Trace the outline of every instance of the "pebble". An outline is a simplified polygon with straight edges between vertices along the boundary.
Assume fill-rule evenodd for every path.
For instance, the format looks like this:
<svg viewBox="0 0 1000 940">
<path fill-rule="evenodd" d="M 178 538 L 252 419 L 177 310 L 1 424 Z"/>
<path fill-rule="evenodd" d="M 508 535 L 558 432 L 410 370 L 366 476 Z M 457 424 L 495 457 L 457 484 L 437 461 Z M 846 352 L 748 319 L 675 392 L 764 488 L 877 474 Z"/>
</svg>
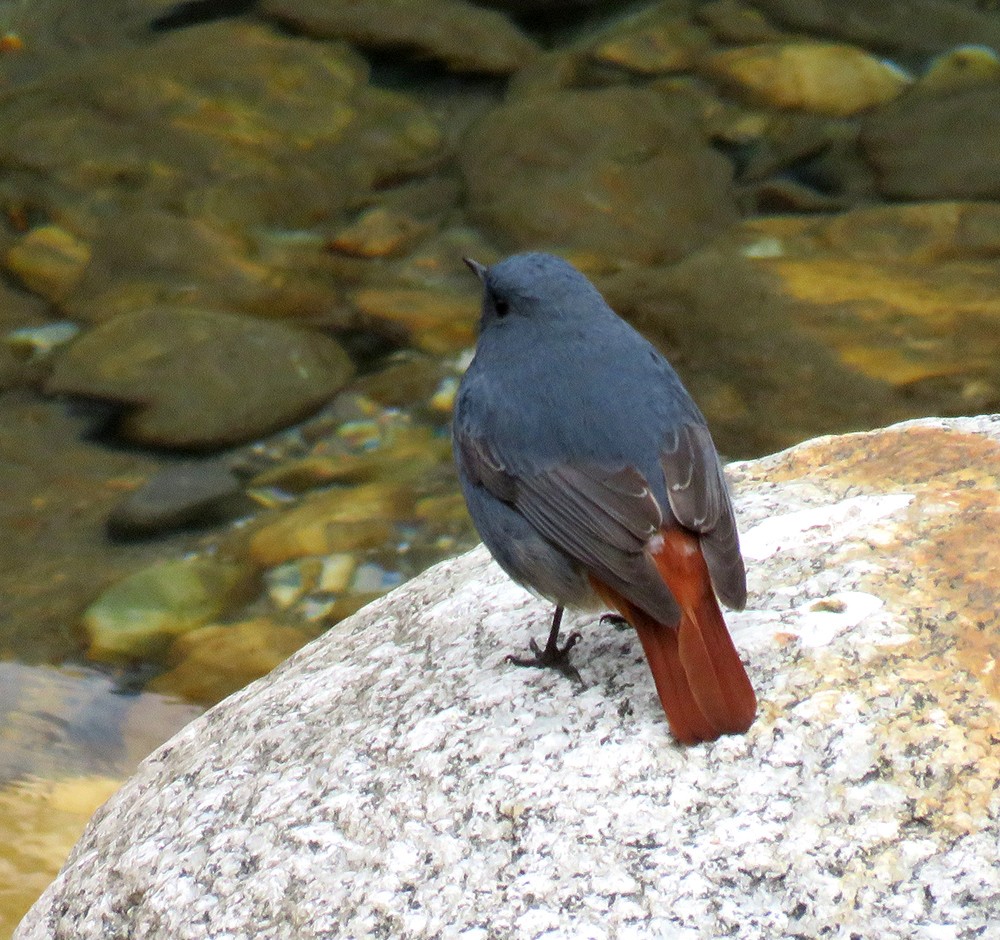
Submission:
<svg viewBox="0 0 1000 940">
<path fill-rule="evenodd" d="M 678 72 L 690 69 L 709 46 L 710 38 L 704 29 L 684 17 L 655 15 L 645 16 L 636 21 L 631 22 L 611 36 L 600 40 L 590 54 L 599 62 L 618 66 L 637 73 L 651 75 Z"/>
<path fill-rule="evenodd" d="M 92 255 L 88 245 L 72 233 L 56 225 L 46 225 L 32 229 L 8 250 L 5 261 L 7 269 L 19 279 L 27 288 L 53 303 L 58 303 L 69 297 L 83 277 Z"/>
<path fill-rule="evenodd" d="M 363 213 L 355 222 L 341 230 L 329 240 L 326 247 L 330 250 L 349 255 L 367 258 L 388 257 L 404 254 L 422 236 L 429 231 L 429 227 L 407 214 L 393 211 L 380 207 L 374 207 Z"/>
<path fill-rule="evenodd" d="M 383 483 L 372 483 L 311 494 L 300 501 L 296 506 L 260 523 L 249 539 L 249 556 L 256 565 L 270 567 L 304 556 L 321 556 L 381 545 L 388 541 L 396 521 L 406 517 L 412 509 L 412 496 L 409 487 Z"/>
<path fill-rule="evenodd" d="M 933 60 L 913 87 L 915 91 L 936 93 L 947 92 L 972 85 L 1000 80 L 1000 57 L 994 49 L 984 46 L 973 45 L 959 47 L 942 54 Z"/>
</svg>

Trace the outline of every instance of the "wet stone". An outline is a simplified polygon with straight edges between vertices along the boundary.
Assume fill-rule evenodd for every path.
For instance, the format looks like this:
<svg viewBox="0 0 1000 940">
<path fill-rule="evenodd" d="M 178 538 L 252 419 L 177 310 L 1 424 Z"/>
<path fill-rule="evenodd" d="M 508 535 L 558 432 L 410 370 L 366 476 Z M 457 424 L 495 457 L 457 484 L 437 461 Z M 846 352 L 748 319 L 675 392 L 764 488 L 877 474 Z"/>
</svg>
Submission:
<svg viewBox="0 0 1000 940">
<path fill-rule="evenodd" d="M 250 587 L 251 572 L 248 566 L 207 557 L 189 557 L 155 564 L 134 574 L 105 591 L 84 613 L 83 623 L 90 642 L 88 654 L 95 661 L 108 661 L 155 658 L 163 653 L 172 638 L 201 626 L 218 616 Z"/>
<path fill-rule="evenodd" d="M 911 94 L 869 115 L 862 125 L 860 144 L 863 155 L 873 169 L 879 191 L 889 199 L 1000 199 L 1000 152 L 995 144 L 1000 137 L 1000 83 L 986 83 L 939 94 Z"/>
<path fill-rule="evenodd" d="M 759 10 L 755 9 L 752 5 L 733 0 L 710 0 L 699 5 L 696 11 L 696 19 L 708 27 L 718 40 L 732 44 L 750 44 L 774 41 L 783 38 L 781 31 L 772 26 Z"/>
<path fill-rule="evenodd" d="M 271 566 L 306 556 L 321 556 L 377 546 L 388 542 L 396 522 L 408 514 L 412 505 L 412 496 L 408 487 L 391 484 L 374 483 L 351 487 L 339 488 L 309 495 L 295 506 L 259 523 L 249 541 L 249 556 L 256 565 Z"/>
<path fill-rule="evenodd" d="M 46 389 L 49 394 L 67 394 L 112 401 L 133 407 L 119 422 L 119 431 L 130 440 L 167 447 L 210 449 L 250 440 L 291 422 L 316 409 L 350 379 L 354 366 L 334 339 L 305 330 L 248 317 L 197 309 L 159 307 L 115 318 L 90 330 L 69 346 L 57 359 Z"/>
<path fill-rule="evenodd" d="M 67 298 L 82 278 L 91 256 L 91 251 L 87 244 L 66 230 L 54 225 L 38 227 L 29 232 L 8 251 L 5 261 L 6 270 L 14 275 L 28 288 L 47 300 L 57 303 Z"/>
<path fill-rule="evenodd" d="M 363 48 L 382 50 L 409 50 L 421 57 L 440 61 L 453 70 L 503 75 L 512 73 L 538 54 L 538 47 L 504 15 L 460 0 L 264 0 L 260 5 L 264 14 L 303 33 L 319 38 L 344 40 Z"/>
<path fill-rule="evenodd" d="M 653 75 L 684 71 L 690 69 L 710 46 L 710 37 L 704 29 L 686 18 L 675 14 L 668 6 L 665 11 L 661 7 L 629 18 L 598 40 L 591 50 L 592 57 L 599 62 L 617 66 L 636 73 Z"/>
<path fill-rule="evenodd" d="M 745 97 L 753 104 L 782 108 L 797 109 L 830 116 L 848 116 L 894 99 L 910 84 L 911 79 L 902 70 L 855 47 L 841 44 L 809 42 L 789 42 L 778 44 L 763 44 L 724 51 L 707 58 L 704 63 L 705 72 Z"/>
<path fill-rule="evenodd" d="M 174 664 L 171 669 L 149 683 L 150 690 L 179 696 L 188 701 L 210 706 L 269 672 L 312 638 L 312 634 L 296 627 L 273 623 L 265 618 L 257 618 L 226 625 L 207 625 L 192 631 L 174 641 L 167 657 Z"/>
<path fill-rule="evenodd" d="M 366 211 L 353 223 L 341 230 L 328 241 L 327 246 L 330 250 L 361 257 L 384 257 L 402 254 L 416 242 L 427 231 L 427 227 L 409 215 L 377 207 Z"/>
<path fill-rule="evenodd" d="M 973 3 L 957 3 L 952 0 L 886 0 L 875 5 L 868 0 L 752 0 L 752 6 L 762 13 L 775 25 L 824 37 L 841 39 L 882 52 L 916 58 L 938 53 L 959 45 L 979 43 L 1000 49 L 1000 24 L 993 10 Z"/>
<path fill-rule="evenodd" d="M 71 220 L 76 237 L 93 246 L 92 266 L 74 287 L 79 251 L 60 263 L 55 280 L 59 301 L 72 316 L 93 321 L 173 298 L 259 313 L 313 315 L 332 303 L 322 279 L 261 262 L 245 234 L 254 229 L 282 231 L 340 227 L 372 188 L 418 175 L 439 152 L 443 139 L 438 124 L 423 107 L 402 93 L 370 86 L 366 60 L 342 44 L 317 42 L 230 19 L 162 34 L 123 55 L 120 50 L 67 57 L 37 81 L 8 92 L 0 104 L 0 122 L 11 131 L 0 140 L 0 160 L 7 169 L 0 183 L 0 196 L 6 204 L 30 206 L 39 216 Z"/>
<path fill-rule="evenodd" d="M 115 535 L 149 535 L 171 530 L 192 524 L 217 521 L 225 515 L 225 503 L 232 505 L 233 498 L 242 492 L 240 485 L 224 461 L 205 459 L 168 466 L 153 476 L 115 507 L 109 518 L 109 529 Z"/>
<path fill-rule="evenodd" d="M 591 252 L 599 256 L 647 263 L 675 259 L 694 249 L 736 218 L 729 163 L 703 140 L 697 110 L 687 97 L 638 88 L 618 87 L 591 91 L 574 90 L 509 102 L 494 110 L 472 127 L 462 143 L 462 168 L 468 186 L 470 213 L 497 241 L 512 249 L 552 245 L 569 252 Z"/>
<path fill-rule="evenodd" d="M 981 46 L 963 46 L 942 54 L 931 61 L 918 81 L 915 90 L 920 93 L 944 93 L 981 84 L 1000 81 L 1000 56 L 992 49 Z"/>
</svg>

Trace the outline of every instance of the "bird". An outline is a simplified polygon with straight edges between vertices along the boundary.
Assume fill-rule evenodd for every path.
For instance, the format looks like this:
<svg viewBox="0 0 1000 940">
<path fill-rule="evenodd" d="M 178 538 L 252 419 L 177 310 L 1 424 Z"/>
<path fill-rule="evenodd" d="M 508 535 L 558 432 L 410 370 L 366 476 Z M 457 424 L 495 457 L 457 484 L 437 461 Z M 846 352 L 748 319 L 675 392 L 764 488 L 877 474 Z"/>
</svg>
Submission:
<svg viewBox="0 0 1000 940">
<path fill-rule="evenodd" d="M 681 744 L 690 745 L 748 731 L 758 708 L 753 687 L 729 633 L 716 596 L 732 609 L 743 610 L 748 592 L 735 515 L 724 472 L 704 416 L 660 351 L 613 311 L 593 284 L 568 262 L 550 253 L 518 253 L 490 266 L 463 258 L 482 283 L 482 305 L 475 353 L 457 389 L 452 424 L 453 451 L 461 489 L 478 534 L 500 567 L 515 581 L 556 605 L 546 647 L 531 641 L 532 657 L 507 657 L 519 665 L 552 666 L 574 674 L 568 656 L 579 634 L 558 645 L 564 607 L 591 609 L 602 604 L 616 611 L 637 633 L 672 734 Z"/>
</svg>

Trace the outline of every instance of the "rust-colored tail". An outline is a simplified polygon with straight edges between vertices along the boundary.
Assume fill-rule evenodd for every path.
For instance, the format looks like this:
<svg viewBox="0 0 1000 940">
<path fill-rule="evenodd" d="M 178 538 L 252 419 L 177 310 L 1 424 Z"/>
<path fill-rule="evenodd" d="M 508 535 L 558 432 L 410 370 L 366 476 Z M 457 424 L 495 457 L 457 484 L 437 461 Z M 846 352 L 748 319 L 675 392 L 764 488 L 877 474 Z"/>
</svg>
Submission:
<svg viewBox="0 0 1000 940">
<path fill-rule="evenodd" d="M 745 732 L 753 722 L 756 712 L 756 696 L 730 636 L 713 591 L 708 571 L 696 536 L 683 529 L 662 529 L 663 544 L 652 557 L 659 572 L 681 609 L 679 625 L 662 624 L 596 579 L 590 578 L 594 588 L 604 601 L 618 610 L 637 631 L 653 676 L 658 694 L 674 736 L 682 743 L 689 744 L 712 740 L 722 735 Z"/>
</svg>

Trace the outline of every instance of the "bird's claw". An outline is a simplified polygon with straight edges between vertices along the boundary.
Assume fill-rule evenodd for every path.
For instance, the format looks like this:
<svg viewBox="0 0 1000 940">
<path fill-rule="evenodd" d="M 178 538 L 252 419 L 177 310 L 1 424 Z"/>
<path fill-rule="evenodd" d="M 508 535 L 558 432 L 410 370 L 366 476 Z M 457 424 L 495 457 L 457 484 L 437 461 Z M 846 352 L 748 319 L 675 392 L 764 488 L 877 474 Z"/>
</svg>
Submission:
<svg viewBox="0 0 1000 940">
<path fill-rule="evenodd" d="M 569 653 L 583 636 L 578 632 L 572 632 L 561 647 L 550 635 L 550 642 L 542 649 L 534 638 L 529 640 L 529 647 L 534 656 L 528 657 L 522 657 L 511 655 L 506 656 L 506 661 L 519 667 L 550 668 L 556 670 L 579 685 L 584 685 L 582 678 L 577 670 L 569 660 Z"/>
</svg>

